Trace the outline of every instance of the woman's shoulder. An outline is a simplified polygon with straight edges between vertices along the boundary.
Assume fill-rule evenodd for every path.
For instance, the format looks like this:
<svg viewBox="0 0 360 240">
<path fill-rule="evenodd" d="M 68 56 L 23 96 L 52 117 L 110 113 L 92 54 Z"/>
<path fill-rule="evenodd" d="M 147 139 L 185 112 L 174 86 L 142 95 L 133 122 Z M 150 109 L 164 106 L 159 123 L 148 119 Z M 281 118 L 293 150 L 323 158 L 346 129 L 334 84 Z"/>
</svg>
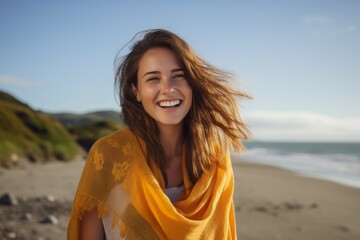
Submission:
<svg viewBox="0 0 360 240">
<path fill-rule="evenodd" d="M 230 166 L 231 168 L 231 164 L 230 151 L 229 147 L 225 145 L 221 145 L 217 143 L 215 145 L 214 143 L 215 155 L 214 162 L 216 162 L 216 164 L 218 167 L 227 168 Z"/>
<path fill-rule="evenodd" d="M 122 128 L 102 137 L 97 140 L 97 142 L 100 141 L 104 141 L 118 139 L 124 137 L 128 137 L 130 135 L 134 135 L 128 127 L 124 127 Z"/>
<path fill-rule="evenodd" d="M 131 162 L 133 162 L 134 156 L 138 156 L 136 154 L 138 150 L 137 141 L 135 135 L 131 132 L 129 128 L 123 128 L 112 133 L 99 139 L 95 142 L 91 148 L 87 158 L 87 162 L 90 167 L 95 169 L 97 173 L 102 173 L 106 175 L 110 172 L 110 173 L 115 174 L 120 171 L 121 175 L 122 173 L 121 171 Z"/>
<path fill-rule="evenodd" d="M 129 143 L 134 141 L 135 136 L 132 132 L 128 127 L 124 127 L 124 128 L 118 130 L 98 139 L 93 145 L 91 149 L 95 148 L 98 150 L 104 149 L 122 148 L 129 144 Z"/>
</svg>

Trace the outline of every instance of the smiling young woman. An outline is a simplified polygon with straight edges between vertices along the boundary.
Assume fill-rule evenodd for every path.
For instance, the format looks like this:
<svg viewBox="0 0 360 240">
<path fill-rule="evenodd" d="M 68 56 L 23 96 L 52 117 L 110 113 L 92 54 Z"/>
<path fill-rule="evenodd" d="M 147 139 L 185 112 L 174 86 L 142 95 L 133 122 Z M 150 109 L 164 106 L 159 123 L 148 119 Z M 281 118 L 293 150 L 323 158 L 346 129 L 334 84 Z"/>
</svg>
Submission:
<svg viewBox="0 0 360 240">
<path fill-rule="evenodd" d="M 118 67 L 115 82 L 119 93 L 122 111 L 122 116 L 127 127 L 97 141 L 90 151 L 77 191 L 68 228 L 68 239 L 236 239 L 234 211 L 232 199 L 234 183 L 229 152 L 230 148 L 239 151 L 243 150 L 241 140 L 248 138 L 249 132 L 239 115 L 236 97 L 247 97 L 247 95 L 234 89 L 229 85 L 230 75 L 214 67 L 198 57 L 184 40 L 169 31 L 159 29 L 143 32 L 143 38 L 134 43 L 130 52 L 123 58 Z"/>
</svg>

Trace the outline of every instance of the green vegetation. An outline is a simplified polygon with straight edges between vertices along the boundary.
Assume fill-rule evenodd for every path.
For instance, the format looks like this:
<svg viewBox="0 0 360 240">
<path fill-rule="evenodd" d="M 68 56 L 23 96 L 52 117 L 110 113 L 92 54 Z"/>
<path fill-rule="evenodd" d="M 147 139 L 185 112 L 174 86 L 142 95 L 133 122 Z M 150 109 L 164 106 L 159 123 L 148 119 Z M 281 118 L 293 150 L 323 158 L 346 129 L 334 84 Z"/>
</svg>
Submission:
<svg viewBox="0 0 360 240">
<path fill-rule="evenodd" d="M 118 122 L 110 120 L 105 120 L 107 121 L 101 121 L 89 123 L 81 124 L 70 127 L 68 127 L 69 132 L 74 135 L 75 138 L 79 145 L 83 147 L 85 150 L 89 151 L 92 145 L 96 140 L 117 130 L 123 127 L 122 126 L 119 122 Z"/>
<path fill-rule="evenodd" d="M 84 151 L 81 148 L 88 151 L 96 140 L 119 129 L 123 126 L 118 112 L 110 111 L 102 111 L 83 114 L 71 114 L 67 113 L 49 114 L 42 112 L 33 110 L 31 107 L 5 92 L 0 91 L 0 166 L 11 167 L 13 160 L 25 158 L 33 162 L 42 162 L 52 160 L 60 160 L 67 161 L 73 159 Z"/>
<path fill-rule="evenodd" d="M 0 165 L 7 167 L 11 167 L 11 159 L 23 158 L 27 158 L 32 161 L 39 162 L 56 159 L 66 161 L 72 159 L 80 153 L 80 149 L 73 137 L 68 132 L 61 123 L 45 114 L 40 112 L 35 111 L 28 106 L 7 93 L 0 91 Z"/>
<path fill-rule="evenodd" d="M 98 111 L 82 114 L 66 113 L 62 113 L 48 114 L 56 119 L 64 125 L 73 136 L 81 147 L 87 151 L 89 151 L 92 145 L 96 140 L 117 130 L 123 127 L 123 122 L 121 121 L 119 112 L 111 111 Z"/>
</svg>

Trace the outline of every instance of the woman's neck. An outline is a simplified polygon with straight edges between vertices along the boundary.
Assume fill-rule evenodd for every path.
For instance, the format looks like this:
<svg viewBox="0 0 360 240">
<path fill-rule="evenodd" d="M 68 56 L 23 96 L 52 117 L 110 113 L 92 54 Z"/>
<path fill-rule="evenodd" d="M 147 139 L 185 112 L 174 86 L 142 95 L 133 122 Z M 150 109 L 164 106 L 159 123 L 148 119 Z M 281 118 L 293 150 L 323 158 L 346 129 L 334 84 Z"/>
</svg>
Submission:
<svg viewBox="0 0 360 240">
<path fill-rule="evenodd" d="M 183 128 L 182 124 L 178 124 L 180 125 L 172 126 L 159 126 L 160 134 L 160 142 L 165 152 L 166 156 L 169 160 L 170 161 L 175 158 L 181 156 L 182 151 L 183 131 L 182 127 Z"/>
</svg>

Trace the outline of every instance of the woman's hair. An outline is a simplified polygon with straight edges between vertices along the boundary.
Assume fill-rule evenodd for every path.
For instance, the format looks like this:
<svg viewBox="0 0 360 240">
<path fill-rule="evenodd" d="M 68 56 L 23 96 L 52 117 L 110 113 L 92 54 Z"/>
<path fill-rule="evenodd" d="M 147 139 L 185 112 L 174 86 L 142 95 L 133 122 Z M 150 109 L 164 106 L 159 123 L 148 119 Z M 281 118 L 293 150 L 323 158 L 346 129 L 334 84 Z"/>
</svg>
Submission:
<svg viewBox="0 0 360 240">
<path fill-rule="evenodd" d="M 241 119 L 238 110 L 237 97 L 249 98 L 246 94 L 231 87 L 229 83 L 232 78 L 230 74 L 220 70 L 198 57 L 186 42 L 178 36 L 168 31 L 160 29 L 155 29 L 142 32 L 143 38 L 132 45 L 130 53 L 121 58 L 116 70 L 115 89 L 119 91 L 120 103 L 124 122 L 133 132 L 144 140 L 147 150 L 147 163 L 152 169 L 154 162 L 159 167 L 166 183 L 167 177 L 165 170 L 169 164 L 159 140 L 159 130 L 155 121 L 145 111 L 141 102 L 138 102 L 132 89 L 132 84 L 137 87 L 137 74 L 140 61 L 145 52 L 154 47 L 162 47 L 173 51 L 177 56 L 186 78 L 192 89 L 193 95 L 192 105 L 184 120 L 184 135 L 185 154 L 188 173 L 190 179 L 194 184 L 202 175 L 216 160 L 215 156 L 230 147 L 236 151 L 243 151 L 242 139 L 247 140 L 251 133 Z"/>
</svg>

